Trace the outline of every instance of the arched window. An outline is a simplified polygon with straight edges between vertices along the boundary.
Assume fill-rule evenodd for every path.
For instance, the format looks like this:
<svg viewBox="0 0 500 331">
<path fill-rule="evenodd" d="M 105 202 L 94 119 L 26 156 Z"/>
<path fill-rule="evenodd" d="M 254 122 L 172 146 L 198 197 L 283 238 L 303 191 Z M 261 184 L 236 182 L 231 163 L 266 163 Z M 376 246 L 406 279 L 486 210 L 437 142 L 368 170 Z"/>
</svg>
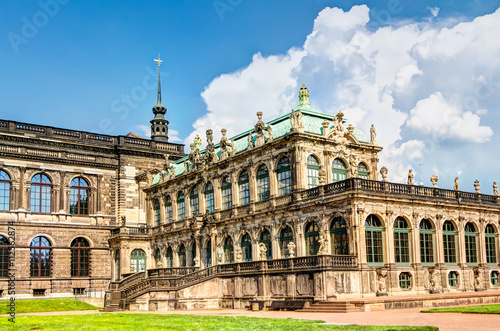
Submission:
<svg viewBox="0 0 500 331">
<path fill-rule="evenodd" d="M 266 166 L 262 165 L 258 168 L 256 177 L 257 181 L 257 200 L 260 201 L 264 201 L 269 199 L 270 192 L 269 181 L 269 173 Z"/>
<path fill-rule="evenodd" d="M 306 255 L 310 256 L 315 255 L 317 255 L 319 248 L 319 228 L 316 222 L 310 222 L 306 227 L 305 235 L 306 245 Z"/>
<path fill-rule="evenodd" d="M 474 265 L 477 264 L 477 235 L 476 230 L 473 224 L 471 223 L 467 223 L 465 227 L 465 239 L 466 259 L 466 263 Z"/>
<path fill-rule="evenodd" d="M 6 237 L 0 236 L 0 277 L 8 277 L 9 265 L 9 241 L 5 238 Z"/>
<path fill-rule="evenodd" d="M 211 266 L 212 266 L 212 249 L 211 240 L 210 238 L 207 242 L 206 249 L 206 266 L 207 268 Z"/>
<path fill-rule="evenodd" d="M 226 210 L 232 208 L 232 186 L 228 175 L 222 180 L 221 188 L 222 192 L 222 206 L 223 210 Z"/>
<path fill-rule="evenodd" d="M 307 157 L 307 174 L 308 188 L 313 188 L 318 186 L 319 184 L 319 170 L 320 168 L 318 159 L 315 156 L 311 155 Z"/>
<path fill-rule="evenodd" d="M 485 229 L 486 253 L 487 263 L 490 264 L 496 264 L 497 262 L 496 245 L 496 236 L 494 227 L 490 224 L 488 224 Z"/>
<path fill-rule="evenodd" d="M 406 221 L 403 217 L 397 217 L 394 223 L 394 243 L 395 263 L 398 265 L 409 265 L 410 261 L 409 248 L 409 234 L 408 225 Z"/>
<path fill-rule="evenodd" d="M 183 192 L 179 192 L 177 199 L 177 214 L 178 220 L 184 220 L 185 218 L 185 201 L 184 194 Z"/>
<path fill-rule="evenodd" d="M 10 209 L 10 179 L 9 175 L 5 172 L 4 171 L 0 171 L 0 210 L 5 211 L 11 210 Z"/>
<path fill-rule="evenodd" d="M 167 196 L 165 199 L 165 218 L 166 222 L 172 222 L 173 212 L 172 205 L 172 201 L 170 196 Z"/>
<path fill-rule="evenodd" d="M 291 193 L 292 188 L 291 173 L 291 169 L 289 159 L 284 157 L 279 160 L 277 167 L 277 173 L 278 195 L 281 196 L 286 195 Z"/>
<path fill-rule="evenodd" d="M 196 242 L 193 242 L 192 246 L 191 244 L 191 266 L 196 266 L 195 260 L 197 255 L 196 256 L 197 245 L 196 247 Z"/>
<path fill-rule="evenodd" d="M 272 259 L 272 249 L 271 236 L 270 232 L 266 229 L 261 233 L 260 238 L 260 242 L 265 244 L 267 249 L 267 259 Z"/>
<path fill-rule="evenodd" d="M 144 272 L 146 269 L 146 254 L 144 250 L 140 249 L 134 249 L 131 254 L 130 262 L 131 268 L 131 272 Z"/>
<path fill-rule="evenodd" d="M 90 247 L 89 242 L 83 238 L 77 238 L 72 241 L 71 246 L 71 277 L 85 277 L 89 276 L 89 269 Z"/>
<path fill-rule="evenodd" d="M 347 227 L 346 223 L 343 217 L 335 217 L 331 223 L 330 230 L 331 239 L 332 245 L 332 255 L 345 255 L 349 254 Z"/>
<path fill-rule="evenodd" d="M 420 245 L 420 256 L 422 265 L 431 265 L 434 263 L 433 246 L 433 230 L 432 225 L 429 220 L 423 219 L 420 223 L 419 227 Z"/>
<path fill-rule="evenodd" d="M 166 258 L 167 268 L 172 268 L 173 266 L 173 251 L 171 247 L 169 246 L 166 251 Z"/>
<path fill-rule="evenodd" d="M 366 165 L 362 162 L 361 161 L 358 165 L 358 178 L 367 179 L 368 179 L 368 169 Z"/>
<path fill-rule="evenodd" d="M 377 216 L 373 215 L 369 215 L 365 222 L 365 237 L 366 243 L 367 261 L 369 265 L 379 266 L 383 265 L 384 259 L 383 250 L 382 233 L 383 231 L 381 223 Z"/>
<path fill-rule="evenodd" d="M 231 238 L 232 237 L 227 237 L 224 242 L 224 251 L 225 263 L 232 263 L 234 262 L 233 247 L 233 242 Z"/>
<path fill-rule="evenodd" d="M 443 225 L 443 238 L 444 260 L 445 264 L 456 264 L 456 231 L 454 225 L 450 221 L 446 221 Z"/>
<path fill-rule="evenodd" d="M 89 215 L 89 187 L 87 182 L 83 178 L 77 177 L 71 181 L 70 186 L 70 214 L 83 215 Z"/>
<path fill-rule="evenodd" d="M 160 267 L 161 257 L 160 249 L 158 248 L 157 247 L 154 251 L 153 256 L 155 263 L 155 267 L 158 268 Z"/>
<path fill-rule="evenodd" d="M 281 257 L 283 258 L 287 258 L 289 257 L 288 244 L 293 241 L 293 234 L 292 229 L 289 227 L 291 226 L 287 226 L 281 230 L 280 235 L 280 243 Z"/>
<path fill-rule="evenodd" d="M 119 281 L 120 279 L 120 251 L 118 250 L 116 250 L 114 256 L 115 277 L 115 281 Z"/>
<path fill-rule="evenodd" d="M 250 234 L 245 234 L 241 239 L 241 247 L 243 255 L 243 261 L 252 261 L 252 246 L 251 239 L 249 235 Z"/>
<path fill-rule="evenodd" d="M 347 168 L 345 164 L 341 159 L 337 158 L 333 161 L 332 166 L 332 182 L 335 182 L 345 180 L 347 177 Z"/>
<path fill-rule="evenodd" d="M 209 214 L 214 212 L 214 192 L 212 183 L 209 182 L 205 187 L 205 193 L 204 191 L 205 201 L 205 208 L 208 209 Z"/>
<path fill-rule="evenodd" d="M 196 184 L 192 189 L 190 193 L 190 200 L 191 216 L 198 216 L 199 214 L 199 207 L 198 188 Z"/>
<path fill-rule="evenodd" d="M 154 207 L 153 205 L 154 212 L 154 216 L 155 226 L 160 226 L 161 224 L 161 216 L 160 207 L 160 203 L 158 199 L 157 198 L 154 202 Z"/>
<path fill-rule="evenodd" d="M 30 208 L 31 212 L 38 213 L 51 213 L 51 183 L 49 179 L 46 175 L 38 174 L 33 176 L 31 181 L 30 204 Z"/>
<path fill-rule="evenodd" d="M 30 273 L 31 277 L 51 277 L 51 245 L 48 239 L 42 236 L 34 238 L 31 242 L 30 247 Z"/>
<path fill-rule="evenodd" d="M 246 205 L 250 203 L 249 182 L 249 177 L 247 171 L 242 171 L 238 179 L 238 187 L 239 193 L 240 205 Z"/>
<path fill-rule="evenodd" d="M 186 267 L 186 250 L 184 244 L 181 244 L 179 248 L 178 257 L 179 255 L 179 267 Z"/>
</svg>

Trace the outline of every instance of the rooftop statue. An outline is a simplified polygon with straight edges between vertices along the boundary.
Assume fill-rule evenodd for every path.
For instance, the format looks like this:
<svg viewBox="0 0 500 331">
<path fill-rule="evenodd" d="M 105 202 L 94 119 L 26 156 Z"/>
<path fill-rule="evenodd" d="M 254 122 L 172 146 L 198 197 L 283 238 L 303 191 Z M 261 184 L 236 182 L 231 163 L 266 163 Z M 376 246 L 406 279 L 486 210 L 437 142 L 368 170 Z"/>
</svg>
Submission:
<svg viewBox="0 0 500 331">
<path fill-rule="evenodd" d="M 302 84 L 302 86 L 299 91 L 299 98 L 300 102 L 299 105 L 301 105 L 305 104 L 309 105 L 309 91 L 305 86 L 305 84 Z"/>
</svg>

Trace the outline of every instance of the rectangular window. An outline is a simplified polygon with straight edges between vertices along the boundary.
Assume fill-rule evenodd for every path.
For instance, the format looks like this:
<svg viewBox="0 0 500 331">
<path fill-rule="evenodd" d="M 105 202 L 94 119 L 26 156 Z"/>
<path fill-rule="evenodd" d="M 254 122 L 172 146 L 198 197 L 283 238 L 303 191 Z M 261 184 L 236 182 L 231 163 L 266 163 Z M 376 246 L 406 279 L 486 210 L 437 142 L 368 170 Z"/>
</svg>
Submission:
<svg viewBox="0 0 500 331">
<path fill-rule="evenodd" d="M 33 289 L 33 296 L 45 296 L 45 291 L 47 290 L 43 289 Z"/>
<path fill-rule="evenodd" d="M 222 190 L 223 209 L 226 210 L 232 208 L 232 191 L 231 186 L 227 187 L 223 187 Z"/>
<path fill-rule="evenodd" d="M 496 264 L 497 262 L 496 249 L 495 238 L 494 234 L 493 236 L 486 235 L 486 247 L 487 263 L 490 264 Z"/>
<path fill-rule="evenodd" d="M 432 264 L 434 263 L 433 254 L 433 247 L 432 232 L 429 232 L 431 233 L 421 231 L 420 234 L 420 251 L 421 263 L 424 264 Z"/>
<path fill-rule="evenodd" d="M 246 205 L 250 203 L 249 185 L 248 181 L 239 184 L 240 206 L 241 205 Z"/>
<path fill-rule="evenodd" d="M 476 241 L 476 236 L 474 235 L 467 235 L 466 233 L 465 238 L 466 258 L 466 263 L 469 264 L 477 264 L 477 260 Z"/>
<path fill-rule="evenodd" d="M 407 231 L 401 232 L 399 231 L 395 231 L 394 236 L 394 242 L 395 260 L 396 264 L 409 264 L 410 260 L 409 253 L 409 248 L 408 233 Z"/>
<path fill-rule="evenodd" d="M 168 200 L 165 205 L 165 209 L 166 213 L 165 218 L 166 218 L 166 222 L 171 222 L 172 220 L 173 215 L 172 214 L 172 204 L 170 200 Z"/>
<path fill-rule="evenodd" d="M 185 218 L 185 204 L 184 200 L 178 202 L 178 216 L 179 220 L 184 220 Z"/>
<path fill-rule="evenodd" d="M 383 264 L 383 252 L 382 235 L 382 231 L 378 231 L 366 230 L 366 240 L 367 258 L 367 262 L 377 264 Z"/>
<path fill-rule="evenodd" d="M 444 262 L 448 264 L 456 264 L 456 255 L 455 238 L 455 234 L 446 234 L 446 232 L 443 236 L 444 258 Z"/>
</svg>

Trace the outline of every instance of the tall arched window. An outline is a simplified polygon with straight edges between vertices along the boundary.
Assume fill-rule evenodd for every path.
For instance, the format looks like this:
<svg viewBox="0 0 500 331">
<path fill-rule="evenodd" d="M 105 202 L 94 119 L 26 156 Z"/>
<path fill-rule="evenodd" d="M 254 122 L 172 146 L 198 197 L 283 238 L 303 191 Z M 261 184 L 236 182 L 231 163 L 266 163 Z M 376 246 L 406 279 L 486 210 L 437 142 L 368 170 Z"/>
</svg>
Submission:
<svg viewBox="0 0 500 331">
<path fill-rule="evenodd" d="M 42 236 L 34 238 L 31 242 L 30 247 L 30 273 L 31 277 L 51 277 L 51 245 L 48 239 Z"/>
<path fill-rule="evenodd" d="M 199 214 L 199 205 L 198 188 L 196 184 L 192 189 L 190 193 L 190 200 L 191 216 L 198 216 Z"/>
<path fill-rule="evenodd" d="M 121 275 L 120 266 L 120 251 L 118 250 L 116 250 L 114 255 L 114 259 L 115 281 L 119 281 L 120 279 L 120 273 Z"/>
<path fill-rule="evenodd" d="M 165 220 L 168 224 L 168 222 L 172 222 L 173 215 L 172 202 L 170 195 L 165 198 Z"/>
<path fill-rule="evenodd" d="M 222 206 L 223 210 L 226 210 L 232 208 L 232 187 L 229 176 L 226 176 L 222 181 L 221 187 L 222 193 Z"/>
<path fill-rule="evenodd" d="M 332 182 L 335 182 L 345 180 L 347 177 L 347 168 L 345 164 L 341 159 L 337 158 L 333 161 L 332 166 Z"/>
<path fill-rule="evenodd" d="M 456 231 L 454 225 L 450 221 L 446 221 L 443 225 L 443 238 L 444 260 L 445 264 L 456 264 Z"/>
<path fill-rule="evenodd" d="M 291 226 L 287 226 L 281 230 L 280 235 L 280 243 L 281 257 L 283 258 L 287 258 L 289 257 L 288 244 L 293 241 L 293 234 L 292 229 L 289 227 Z"/>
<path fill-rule="evenodd" d="M 485 230 L 486 252 L 487 263 L 490 264 L 496 264 L 497 262 L 496 245 L 496 234 L 493 225 L 489 224 L 488 223 Z"/>
<path fill-rule="evenodd" d="M 178 220 L 184 220 L 185 218 L 185 201 L 184 194 L 181 190 L 181 192 L 179 192 L 177 199 L 177 216 Z"/>
<path fill-rule="evenodd" d="M 10 179 L 9 175 L 5 172 L 4 171 L 0 171 L 0 210 L 5 211 L 11 210 L 10 209 Z"/>
<path fill-rule="evenodd" d="M 362 162 L 361 161 L 358 165 L 358 178 L 367 179 L 368 179 L 368 169 L 366 165 Z"/>
<path fill-rule="evenodd" d="M 242 171 L 238 179 L 238 187 L 239 193 L 240 205 L 246 205 L 250 203 L 249 178 L 247 171 Z"/>
<path fill-rule="evenodd" d="M 191 266 L 196 266 L 195 260 L 197 255 L 196 256 L 197 245 L 196 247 L 196 242 L 193 242 L 192 246 L 191 244 Z"/>
<path fill-rule="evenodd" d="M 277 167 L 277 173 L 278 195 L 281 196 L 285 195 L 290 194 L 292 189 L 291 170 L 289 159 L 284 157 L 279 160 Z"/>
<path fill-rule="evenodd" d="M 398 265 L 409 265 L 410 261 L 409 246 L 409 233 L 408 224 L 403 217 L 397 217 L 394 223 L 394 245 L 395 263 Z"/>
<path fill-rule="evenodd" d="M 419 227 L 420 245 L 420 257 L 422 265 L 431 265 L 434 263 L 433 244 L 433 230 L 432 225 L 429 220 L 423 219 L 420 223 Z"/>
<path fill-rule="evenodd" d="M 144 272 L 146 269 L 146 254 L 144 250 L 140 249 L 134 249 L 131 254 L 130 262 L 131 268 L 131 272 Z"/>
<path fill-rule="evenodd" d="M 206 246 L 206 266 L 207 268 L 212 266 L 212 250 L 211 239 L 208 239 Z"/>
<path fill-rule="evenodd" d="M 271 236 L 270 232 L 266 229 L 261 233 L 260 238 L 260 243 L 264 243 L 266 245 L 267 251 L 267 259 L 272 259 L 272 247 Z"/>
<path fill-rule="evenodd" d="M 214 212 L 214 191 L 212 183 L 209 182 L 205 187 L 204 195 L 205 197 L 205 208 L 208 209 L 209 214 Z"/>
<path fill-rule="evenodd" d="M 269 181 L 269 173 L 267 167 L 263 164 L 258 168 L 256 177 L 257 181 L 257 200 L 260 201 L 264 201 L 269 199 L 270 192 Z"/>
<path fill-rule="evenodd" d="M 243 255 L 243 261 L 252 261 L 252 246 L 251 239 L 249 235 L 250 234 L 245 234 L 241 239 L 241 247 Z"/>
<path fill-rule="evenodd" d="M 307 157 L 307 174 L 308 188 L 313 188 L 318 186 L 319 184 L 319 170 L 320 168 L 318 159 L 315 156 L 311 155 Z"/>
<path fill-rule="evenodd" d="M 90 247 L 89 243 L 86 239 L 82 238 L 77 238 L 72 241 L 71 246 L 71 277 L 85 277 L 89 276 L 89 267 L 90 251 Z"/>
<path fill-rule="evenodd" d="M 365 222 L 365 235 L 366 245 L 367 261 L 369 265 L 379 266 L 383 264 L 384 260 L 383 249 L 383 241 L 382 233 L 383 231 L 381 223 L 377 216 L 373 215 L 369 215 Z"/>
<path fill-rule="evenodd" d="M 234 251 L 232 238 L 228 236 L 225 240 L 224 243 L 224 253 L 225 263 L 233 263 L 234 261 L 234 256 L 233 251 Z"/>
<path fill-rule="evenodd" d="M 465 239 L 466 259 L 466 263 L 469 264 L 473 265 L 477 264 L 477 235 L 476 230 L 473 224 L 471 223 L 467 223 L 465 227 Z"/>
<path fill-rule="evenodd" d="M 47 176 L 42 174 L 38 174 L 33 176 L 31 181 L 30 204 L 30 208 L 31 212 L 38 213 L 51 213 L 51 182 Z"/>
<path fill-rule="evenodd" d="M 186 250 L 184 244 L 181 244 L 179 248 L 178 254 L 179 258 L 179 267 L 186 267 Z"/>
<path fill-rule="evenodd" d="M 330 231 L 332 246 L 332 255 L 345 255 L 349 254 L 347 227 L 346 223 L 344 218 L 339 216 L 340 217 L 335 217 L 331 223 L 330 227 Z"/>
<path fill-rule="evenodd" d="M 166 258 L 167 268 L 172 268 L 173 266 L 173 251 L 171 247 L 169 246 L 166 251 Z"/>
<path fill-rule="evenodd" d="M 154 218 L 155 226 L 160 226 L 161 224 L 161 218 L 160 203 L 158 199 L 155 199 L 153 206 L 154 212 Z"/>
<path fill-rule="evenodd" d="M 89 187 L 87 182 L 83 178 L 77 177 L 71 181 L 70 186 L 70 214 L 83 215 L 89 215 Z"/>
<path fill-rule="evenodd" d="M 306 227 L 305 233 L 306 249 L 306 255 L 310 256 L 315 255 L 317 255 L 319 248 L 319 228 L 316 222 L 310 222 Z"/>
<path fill-rule="evenodd" d="M 5 238 L 6 237 L 0 236 L 0 277 L 8 277 L 9 265 L 9 241 Z"/>
<path fill-rule="evenodd" d="M 154 251 L 153 256 L 155 264 L 155 268 L 159 268 L 160 267 L 161 257 L 160 249 L 158 248 L 157 247 Z"/>
</svg>

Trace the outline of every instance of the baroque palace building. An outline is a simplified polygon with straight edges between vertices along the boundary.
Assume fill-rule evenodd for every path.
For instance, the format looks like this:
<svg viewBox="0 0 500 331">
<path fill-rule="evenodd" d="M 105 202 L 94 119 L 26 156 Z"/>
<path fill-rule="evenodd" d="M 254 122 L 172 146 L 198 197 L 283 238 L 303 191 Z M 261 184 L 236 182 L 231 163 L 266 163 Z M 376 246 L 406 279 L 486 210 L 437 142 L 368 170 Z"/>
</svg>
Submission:
<svg viewBox="0 0 500 331">
<path fill-rule="evenodd" d="M 8 276 L 15 281 L 16 297 L 46 296 L 53 297 L 81 294 L 86 291 L 104 291 L 111 280 L 112 257 L 108 241 L 112 230 L 121 225 L 131 226 L 137 231 L 143 231 L 146 226 L 145 195 L 143 191 L 150 177 L 154 176 L 164 165 L 166 160 L 176 160 L 185 156 L 183 145 L 168 143 L 168 121 L 163 117 L 167 109 L 162 105 L 159 85 L 158 102 L 153 109 L 155 116 L 151 123 L 151 141 L 131 133 L 125 136 L 113 136 L 10 121 L 0 119 L 0 296 L 7 296 Z M 14 250 L 9 250 L 9 239 L 13 245 Z"/>
<path fill-rule="evenodd" d="M 201 138 L 196 138 L 187 156 L 160 168 L 144 190 L 146 196 L 145 217 L 148 226 L 142 229 L 126 225 L 111 230 L 110 247 L 113 258 L 112 279 L 106 301 L 107 308 L 158 310 L 202 308 L 243 308 L 251 302 L 277 307 L 284 302 L 330 300 L 348 298 L 499 290 L 499 199 L 495 183 L 493 196 L 480 193 L 480 183 L 476 181 L 474 193 L 460 191 L 457 178 L 454 191 L 437 188 L 438 176 L 432 176 L 433 188 L 415 184 L 413 171 L 409 171 L 407 184 L 393 183 L 387 181 L 388 168 L 378 166 L 378 153 L 383 150 L 376 141 L 376 131 L 372 125 L 369 139 L 359 130 L 348 123 L 341 111 L 334 116 L 313 109 L 309 103 L 309 91 L 303 85 L 299 92 L 300 105 L 289 113 L 264 124 L 261 111 L 253 128 L 228 140 L 223 128 L 220 143 L 214 144 L 212 130 L 206 131 L 206 148 L 201 150 Z"/>
</svg>

